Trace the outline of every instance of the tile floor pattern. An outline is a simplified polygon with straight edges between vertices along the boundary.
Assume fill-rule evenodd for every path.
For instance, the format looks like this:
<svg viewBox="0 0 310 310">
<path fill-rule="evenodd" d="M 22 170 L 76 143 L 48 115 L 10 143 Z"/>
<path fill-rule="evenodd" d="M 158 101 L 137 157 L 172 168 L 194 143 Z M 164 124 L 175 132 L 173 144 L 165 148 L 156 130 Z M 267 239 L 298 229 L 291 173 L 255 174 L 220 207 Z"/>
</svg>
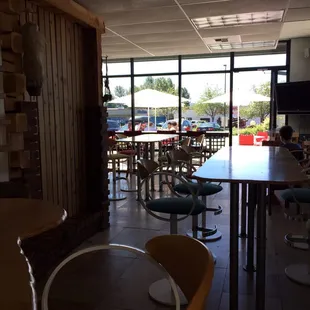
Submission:
<svg viewBox="0 0 310 310">
<path fill-rule="evenodd" d="M 148 296 L 148 286 L 156 280 L 161 278 L 160 272 L 152 265 L 144 259 L 138 258 L 135 255 L 117 251 L 91 253 L 75 260 L 61 271 L 51 290 L 50 299 L 50 310 L 146 310 L 170 309 L 153 302 Z M 300 286 L 289 281 L 284 274 L 285 265 L 298 262 L 310 262 L 310 253 L 290 248 L 283 243 L 283 235 L 288 232 L 305 232 L 304 224 L 290 221 L 284 218 L 281 206 L 275 206 L 273 215 L 268 218 L 267 229 L 267 265 L 266 310 L 310 310 L 310 287 Z M 110 210 L 111 214 L 110 221 L 111 225 L 110 229 L 99 233 L 82 244 L 79 249 L 96 244 L 117 243 L 143 248 L 146 241 L 155 236 L 169 233 L 169 225 L 149 216 L 137 202 L 134 194 L 127 193 L 127 199 L 117 203 L 111 203 Z M 212 289 L 206 304 L 206 310 L 229 310 L 229 252 L 229 214 L 228 185 L 224 185 L 224 190 L 215 196 L 208 199 L 208 204 L 212 206 L 222 205 L 223 213 L 218 216 L 208 215 L 209 224 L 216 223 L 223 234 L 223 238 L 219 241 L 207 244 L 212 251 L 217 255 L 217 261 Z M 240 240 L 239 310 L 252 309 L 254 304 L 255 276 L 246 273 L 242 268 L 246 252 L 246 241 Z M 180 223 L 179 231 L 184 234 L 190 226 L 190 220 Z"/>
</svg>

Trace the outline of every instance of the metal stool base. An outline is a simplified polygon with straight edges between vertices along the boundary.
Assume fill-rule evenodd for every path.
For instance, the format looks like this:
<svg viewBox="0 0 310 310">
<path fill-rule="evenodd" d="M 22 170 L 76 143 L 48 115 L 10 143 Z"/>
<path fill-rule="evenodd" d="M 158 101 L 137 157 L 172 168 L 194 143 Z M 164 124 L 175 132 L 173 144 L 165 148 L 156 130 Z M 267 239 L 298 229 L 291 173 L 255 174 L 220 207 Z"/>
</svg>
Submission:
<svg viewBox="0 0 310 310">
<path fill-rule="evenodd" d="M 197 238 L 194 239 L 196 239 L 203 242 L 214 242 L 221 239 L 222 237 L 222 233 L 220 231 L 216 230 L 212 235 L 205 235 L 204 232 L 200 231 L 197 232 Z M 193 234 L 194 235 L 192 230 L 191 230 L 187 232 L 187 236 L 194 238 Z"/>
<path fill-rule="evenodd" d="M 161 304 L 168 306 L 175 306 L 175 302 L 171 287 L 169 281 L 166 279 L 161 279 L 161 280 L 154 282 L 149 288 L 149 296 L 155 301 Z M 179 292 L 181 306 L 187 305 L 189 303 L 188 302 L 186 298 L 180 288 L 178 288 L 178 294 Z"/>
<path fill-rule="evenodd" d="M 121 201 L 126 199 L 127 198 L 124 194 L 120 193 L 112 193 L 108 196 L 110 201 Z"/>
<path fill-rule="evenodd" d="M 285 268 L 285 273 L 288 278 L 294 282 L 298 283 L 299 284 L 310 286 L 310 265 L 302 264 L 293 264 L 295 265 L 291 265 Z"/>
<path fill-rule="evenodd" d="M 286 234 L 284 238 L 284 242 L 289 246 L 293 248 L 304 250 L 308 250 L 310 249 L 310 245 L 309 241 L 308 236 L 303 235 L 291 234 Z"/>
</svg>

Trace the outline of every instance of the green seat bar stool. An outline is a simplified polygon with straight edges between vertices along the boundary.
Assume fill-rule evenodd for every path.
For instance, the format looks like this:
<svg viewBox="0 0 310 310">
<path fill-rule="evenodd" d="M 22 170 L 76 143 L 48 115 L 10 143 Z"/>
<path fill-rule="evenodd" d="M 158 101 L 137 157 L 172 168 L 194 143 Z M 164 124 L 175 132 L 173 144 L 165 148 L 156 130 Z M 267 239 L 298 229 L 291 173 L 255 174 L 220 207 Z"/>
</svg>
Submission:
<svg viewBox="0 0 310 310">
<path fill-rule="evenodd" d="M 293 248 L 309 251 L 310 249 L 310 221 L 306 213 L 304 213 L 299 203 L 310 204 L 310 188 L 291 188 L 285 190 L 281 193 L 281 197 L 285 202 L 286 205 L 290 203 L 296 203 L 297 207 L 297 211 L 295 216 L 291 215 L 290 218 L 295 220 L 306 221 L 307 235 L 286 234 L 284 238 L 285 243 Z M 310 264 L 294 264 L 285 268 L 285 273 L 289 279 L 299 284 L 310 286 Z"/>
<path fill-rule="evenodd" d="M 189 188 L 190 195 L 186 195 L 186 197 L 180 197 L 180 195 L 174 191 L 173 184 L 180 183 L 178 184 L 184 183 L 186 187 L 187 184 L 182 177 L 178 176 L 171 172 L 170 166 L 160 166 L 152 160 L 146 159 L 142 159 L 137 162 L 138 172 L 141 180 L 140 189 L 141 193 L 139 201 L 148 214 L 162 221 L 169 222 L 170 226 L 170 234 L 178 234 L 178 223 L 191 216 L 192 222 L 194 236 L 198 221 L 198 215 L 204 211 L 205 207 L 204 203 L 198 199 L 198 196 Z M 174 302 L 169 291 L 163 292 L 163 287 L 168 287 L 165 279 L 157 281 L 150 286 L 149 293 L 152 298 L 159 303 L 172 306 Z M 169 189 L 162 192 L 156 192 L 149 190 L 150 180 L 153 178 L 159 178 L 160 175 L 163 179 L 164 185 Z M 185 297 L 181 295 L 181 304 L 185 305 L 187 302 Z"/>
<path fill-rule="evenodd" d="M 221 185 L 215 184 L 208 182 L 198 182 L 195 180 L 191 179 L 191 175 L 196 169 L 190 162 L 190 155 L 182 150 L 174 150 L 170 152 L 169 151 L 168 156 L 175 172 L 183 176 L 187 182 L 185 183 L 175 185 L 174 190 L 178 193 L 182 195 L 190 195 L 190 191 L 200 196 L 205 205 L 207 205 L 207 197 L 219 193 L 223 189 Z M 217 208 L 212 208 L 206 207 L 201 214 L 202 216 L 202 222 L 201 226 L 195 227 L 194 231 L 188 232 L 188 236 L 194 237 L 201 241 L 206 242 L 210 242 L 220 240 L 223 234 L 218 230 L 216 225 L 212 228 L 207 228 L 207 219 L 206 221 L 207 212 L 212 212 L 216 215 L 222 214 L 222 209 L 219 205 Z"/>
</svg>

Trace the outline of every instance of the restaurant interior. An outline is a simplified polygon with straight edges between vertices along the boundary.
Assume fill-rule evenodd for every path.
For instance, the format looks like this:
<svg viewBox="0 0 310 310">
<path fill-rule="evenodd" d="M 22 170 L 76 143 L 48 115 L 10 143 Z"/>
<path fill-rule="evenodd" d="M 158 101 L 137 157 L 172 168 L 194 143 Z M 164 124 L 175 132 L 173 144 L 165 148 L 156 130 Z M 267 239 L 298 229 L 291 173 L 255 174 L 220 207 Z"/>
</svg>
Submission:
<svg viewBox="0 0 310 310">
<path fill-rule="evenodd" d="M 1 310 L 136 310 L 140 309 L 239 310 L 310 310 L 310 24 L 310 0 L 0 0 L 0 240 Z"/>
</svg>

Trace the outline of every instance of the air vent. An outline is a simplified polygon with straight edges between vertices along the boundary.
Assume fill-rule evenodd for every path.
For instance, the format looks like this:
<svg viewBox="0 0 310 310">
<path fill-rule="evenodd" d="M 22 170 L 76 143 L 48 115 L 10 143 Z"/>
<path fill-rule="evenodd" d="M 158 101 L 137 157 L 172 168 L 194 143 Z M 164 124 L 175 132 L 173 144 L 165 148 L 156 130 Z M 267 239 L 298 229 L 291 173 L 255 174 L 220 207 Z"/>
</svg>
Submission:
<svg viewBox="0 0 310 310">
<path fill-rule="evenodd" d="M 218 37 L 211 37 L 203 38 L 204 42 L 209 45 L 215 44 L 228 43 L 241 43 L 241 36 L 239 35 L 234 35 L 236 36 Z"/>
</svg>

